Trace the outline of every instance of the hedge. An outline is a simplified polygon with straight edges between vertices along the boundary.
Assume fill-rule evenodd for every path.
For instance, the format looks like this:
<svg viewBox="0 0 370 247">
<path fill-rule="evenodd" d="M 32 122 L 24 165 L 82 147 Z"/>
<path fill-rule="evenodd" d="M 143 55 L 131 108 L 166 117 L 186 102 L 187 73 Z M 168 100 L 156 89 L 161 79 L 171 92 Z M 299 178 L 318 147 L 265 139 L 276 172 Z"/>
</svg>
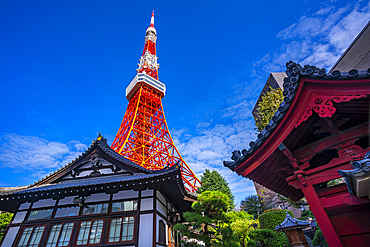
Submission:
<svg viewBox="0 0 370 247">
<path fill-rule="evenodd" d="M 286 217 L 286 211 L 287 211 L 293 218 L 294 216 L 291 210 L 278 210 L 279 211 L 275 211 L 269 212 L 259 215 L 258 220 L 260 223 L 260 228 L 263 229 L 268 229 L 275 230 L 277 225 L 278 225 L 283 222 Z"/>
</svg>

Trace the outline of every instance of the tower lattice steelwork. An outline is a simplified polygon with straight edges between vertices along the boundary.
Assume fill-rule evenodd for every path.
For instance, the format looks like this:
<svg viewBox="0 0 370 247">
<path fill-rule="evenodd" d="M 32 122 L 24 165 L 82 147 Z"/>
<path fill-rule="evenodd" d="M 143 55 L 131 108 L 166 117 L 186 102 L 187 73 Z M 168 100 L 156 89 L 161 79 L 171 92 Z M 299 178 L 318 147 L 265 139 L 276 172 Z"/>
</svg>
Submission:
<svg viewBox="0 0 370 247">
<path fill-rule="evenodd" d="M 150 25 L 146 30 L 145 43 L 144 49 L 141 57 L 137 74 L 126 88 L 126 97 L 129 101 L 129 103 L 120 127 L 111 147 L 117 152 L 135 163 L 148 169 L 156 170 L 161 169 L 167 166 L 180 165 L 182 172 L 182 176 L 185 186 L 189 191 L 194 192 L 200 184 L 199 180 L 185 162 L 176 147 L 169 132 L 164 113 L 161 99 L 164 97 L 166 89 L 165 84 L 159 81 L 158 74 L 159 64 L 157 63 L 156 48 L 157 33 L 154 27 L 154 12 L 153 12 Z"/>
</svg>

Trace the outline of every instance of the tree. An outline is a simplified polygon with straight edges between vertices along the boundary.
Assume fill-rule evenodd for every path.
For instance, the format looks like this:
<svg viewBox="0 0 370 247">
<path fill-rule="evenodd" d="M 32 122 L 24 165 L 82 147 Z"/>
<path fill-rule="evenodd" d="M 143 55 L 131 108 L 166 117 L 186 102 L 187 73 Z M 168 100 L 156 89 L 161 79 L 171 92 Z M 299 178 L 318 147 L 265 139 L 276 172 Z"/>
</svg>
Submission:
<svg viewBox="0 0 370 247">
<path fill-rule="evenodd" d="M 241 209 L 252 215 L 256 218 L 264 211 L 268 209 L 265 205 L 264 206 L 263 200 L 259 195 L 250 195 L 241 201 Z"/>
<path fill-rule="evenodd" d="M 174 228 L 175 231 L 180 231 L 183 235 L 191 239 L 196 239 L 204 242 L 206 247 L 215 246 L 237 246 L 228 221 L 226 213 L 229 207 L 230 201 L 228 196 L 218 191 L 205 191 L 198 196 L 198 200 L 192 204 L 192 212 L 185 212 L 184 215 L 185 223 L 177 223 Z"/>
<path fill-rule="evenodd" d="M 325 238 L 324 237 L 322 232 L 320 228 L 318 226 L 318 228 L 315 233 L 314 238 L 312 242 L 315 246 L 325 247 L 329 246 L 328 245 Z"/>
<path fill-rule="evenodd" d="M 240 246 L 244 247 L 246 246 L 249 239 L 248 235 L 249 235 L 250 232 L 259 228 L 259 224 L 257 220 L 253 220 L 253 215 L 248 214 L 247 212 L 243 211 L 235 212 L 237 211 L 232 211 L 227 214 L 228 219 L 231 222 L 230 226 L 236 239 Z"/>
<path fill-rule="evenodd" d="M 11 213 L 4 213 L 0 214 L 0 243 L 3 236 L 4 232 L 5 231 L 7 226 L 10 222 L 13 216 L 13 214 Z"/>
<path fill-rule="evenodd" d="M 285 245 L 280 241 L 279 241 L 277 233 L 269 229 L 258 229 L 253 231 L 249 232 L 249 237 L 250 239 L 247 244 L 247 247 L 255 247 L 259 246 L 268 247 L 280 247 Z"/>
<path fill-rule="evenodd" d="M 274 115 L 282 102 L 284 97 L 283 94 L 282 90 L 280 88 L 274 89 L 270 86 L 269 89 L 263 96 L 262 94 L 261 100 L 258 104 L 258 106 L 256 109 L 258 113 L 254 117 L 255 121 L 255 125 L 258 131 L 262 132 L 265 127 L 270 121 L 271 119 Z"/>
<path fill-rule="evenodd" d="M 232 210 L 234 207 L 234 196 L 231 191 L 228 184 L 225 179 L 225 178 L 221 176 L 221 174 L 214 170 L 211 171 L 207 169 L 206 168 L 201 177 L 201 180 L 202 184 L 198 189 L 198 193 L 202 193 L 206 191 L 219 191 L 225 194 L 229 197 L 230 201 L 229 208 L 227 209 Z"/>
</svg>

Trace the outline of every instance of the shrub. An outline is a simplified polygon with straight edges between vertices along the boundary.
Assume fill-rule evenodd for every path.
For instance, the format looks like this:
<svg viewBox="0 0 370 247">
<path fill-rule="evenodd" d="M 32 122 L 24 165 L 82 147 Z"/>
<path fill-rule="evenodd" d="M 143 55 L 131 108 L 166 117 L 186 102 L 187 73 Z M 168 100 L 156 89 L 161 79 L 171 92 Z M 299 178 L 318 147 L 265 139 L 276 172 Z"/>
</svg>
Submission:
<svg viewBox="0 0 370 247">
<path fill-rule="evenodd" d="M 284 239 L 279 236 L 279 234 L 269 229 L 260 229 L 250 232 L 249 237 L 250 239 L 247 244 L 247 247 L 265 246 L 266 247 L 276 247 L 289 246 L 289 243 L 286 237 Z"/>
<path fill-rule="evenodd" d="M 267 229 L 275 231 L 277 225 L 278 225 L 283 222 L 286 217 L 286 212 L 287 212 L 292 216 L 294 215 L 293 214 L 291 210 L 272 210 L 268 212 L 260 215 L 259 214 L 258 220 L 260 224 L 261 229 Z M 275 241 L 276 241 L 281 245 L 276 245 L 279 246 L 285 246 L 283 245 L 289 246 L 289 242 L 284 232 L 280 232 L 276 233 L 277 236 Z"/>
<path fill-rule="evenodd" d="M 276 211 L 282 210 L 280 209 L 267 209 L 269 210 L 265 210 L 263 213 L 263 214 L 266 213 Z"/>
<path fill-rule="evenodd" d="M 328 247 L 328 245 L 326 241 L 320 228 L 319 227 L 315 233 L 314 238 L 312 242 L 315 246 L 326 247 Z"/>
<path fill-rule="evenodd" d="M 269 212 L 259 215 L 258 220 L 260 222 L 260 226 L 262 229 L 266 229 L 275 230 L 277 225 L 278 225 L 283 222 L 286 217 L 286 211 L 292 216 L 293 216 L 293 214 L 291 210 L 277 210 L 278 211 L 273 211 Z"/>
</svg>

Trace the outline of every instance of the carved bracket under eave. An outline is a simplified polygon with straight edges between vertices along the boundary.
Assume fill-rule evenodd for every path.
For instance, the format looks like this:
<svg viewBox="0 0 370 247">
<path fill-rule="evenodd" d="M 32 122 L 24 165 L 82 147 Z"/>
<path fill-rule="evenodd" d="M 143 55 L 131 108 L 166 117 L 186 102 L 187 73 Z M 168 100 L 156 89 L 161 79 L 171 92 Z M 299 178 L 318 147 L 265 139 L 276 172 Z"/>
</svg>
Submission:
<svg viewBox="0 0 370 247">
<path fill-rule="evenodd" d="M 353 95 L 337 96 L 317 95 L 313 95 L 307 107 L 304 112 L 295 125 L 295 129 L 296 128 L 310 117 L 314 110 L 321 118 L 328 117 L 332 117 L 332 115 L 336 112 L 336 108 L 332 104 L 335 103 L 347 102 L 351 100 L 360 98 L 367 97 L 367 95 Z"/>
</svg>

